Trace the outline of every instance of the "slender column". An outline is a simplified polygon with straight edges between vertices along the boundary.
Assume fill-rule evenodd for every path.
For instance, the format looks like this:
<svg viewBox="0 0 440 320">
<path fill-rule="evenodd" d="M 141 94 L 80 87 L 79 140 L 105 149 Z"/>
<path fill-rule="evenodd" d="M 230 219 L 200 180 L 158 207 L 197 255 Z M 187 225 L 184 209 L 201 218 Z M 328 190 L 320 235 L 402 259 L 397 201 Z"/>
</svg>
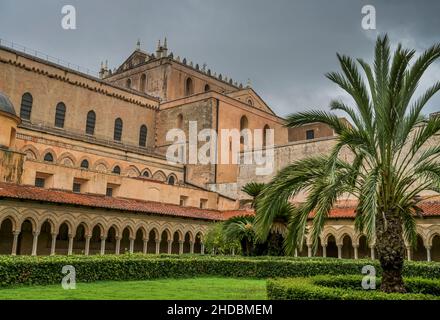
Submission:
<svg viewBox="0 0 440 320">
<path fill-rule="evenodd" d="M 20 233 L 20 231 L 14 231 L 13 234 L 13 242 L 11 255 L 15 256 L 17 254 L 18 238 L 18 237 Z"/>
<path fill-rule="evenodd" d="M 179 254 L 181 255 L 183 254 L 184 242 L 185 241 L 179 241 Z"/>
<path fill-rule="evenodd" d="M 50 255 L 55 255 L 56 249 L 56 243 L 57 233 L 51 233 L 52 238 L 51 241 L 51 251 Z"/>
<path fill-rule="evenodd" d="M 370 252 L 372 261 L 373 260 L 375 260 L 375 253 L 374 246 L 373 246 L 371 247 L 370 248 Z"/>
<path fill-rule="evenodd" d="M 308 250 L 308 257 L 312 257 L 312 246 L 310 245 L 307 246 Z"/>
<path fill-rule="evenodd" d="M 431 256 L 431 247 L 429 246 L 424 247 L 426 248 L 427 254 L 427 261 L 430 262 L 432 261 Z"/>
<path fill-rule="evenodd" d="M 407 251 L 407 260 L 410 261 L 411 261 L 411 247 L 409 246 L 406 247 Z"/>
<path fill-rule="evenodd" d="M 193 254 L 194 254 L 194 242 L 190 241 L 190 253 Z"/>
<path fill-rule="evenodd" d="M 298 257 L 298 251 L 295 247 L 294 253 L 294 257 Z"/>
<path fill-rule="evenodd" d="M 205 253 L 205 247 L 203 242 L 201 242 L 201 254 L 204 255 Z"/>
<path fill-rule="evenodd" d="M 353 247 L 354 251 L 354 259 L 356 259 L 357 261 L 358 257 L 358 245 L 354 245 Z"/>
<path fill-rule="evenodd" d="M 105 250 L 106 238 L 104 235 L 102 238 L 101 236 L 101 243 L 100 254 L 103 255 L 105 254 Z"/>
<path fill-rule="evenodd" d="M 148 239 L 143 239 L 143 254 L 147 254 L 148 243 Z"/>
<path fill-rule="evenodd" d="M 327 257 L 327 254 L 326 249 L 327 245 L 322 245 L 322 247 L 323 257 Z"/>
<path fill-rule="evenodd" d="M 172 244 L 173 240 L 169 240 L 167 241 L 168 243 L 167 253 L 170 254 L 172 253 Z"/>
<path fill-rule="evenodd" d="M 119 237 L 115 237 L 116 244 L 115 245 L 115 254 L 118 255 L 120 254 L 120 246 L 121 238 Z"/>
<path fill-rule="evenodd" d="M 32 251 L 31 255 L 34 256 L 38 255 L 37 254 L 37 247 L 38 241 L 39 231 L 35 231 L 34 233 L 33 231 L 33 236 Z"/>
<path fill-rule="evenodd" d="M 68 255 L 72 255 L 73 251 L 73 245 L 74 235 L 69 234 L 68 237 Z"/>
<path fill-rule="evenodd" d="M 156 239 L 155 241 L 156 247 L 156 252 L 154 253 L 159 254 L 160 252 L 160 240 Z"/>
<path fill-rule="evenodd" d="M 338 259 L 341 259 L 342 257 L 342 245 L 337 245 L 338 251 Z"/>
<path fill-rule="evenodd" d="M 129 252 L 132 254 L 134 251 L 134 244 L 135 238 L 130 238 Z"/>
<path fill-rule="evenodd" d="M 235 248 L 232 248 L 232 254 L 234 257 L 235 253 Z"/>
<path fill-rule="evenodd" d="M 89 255 L 90 242 L 91 236 L 92 235 L 86 235 L 85 238 L 85 251 L 84 253 L 86 256 Z"/>
</svg>

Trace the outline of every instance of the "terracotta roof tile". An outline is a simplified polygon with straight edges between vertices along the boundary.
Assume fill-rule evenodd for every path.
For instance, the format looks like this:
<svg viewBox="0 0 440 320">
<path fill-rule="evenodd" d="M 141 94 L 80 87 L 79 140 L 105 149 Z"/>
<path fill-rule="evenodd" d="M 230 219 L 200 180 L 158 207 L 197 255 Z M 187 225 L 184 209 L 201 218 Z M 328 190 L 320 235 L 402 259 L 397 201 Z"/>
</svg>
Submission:
<svg viewBox="0 0 440 320">
<path fill-rule="evenodd" d="M 200 209 L 195 207 L 184 207 L 177 205 L 158 202 L 140 200 L 105 196 L 92 194 L 79 194 L 62 190 L 47 189 L 30 186 L 20 185 L 8 183 L 0 183 L 0 198 L 11 198 L 37 201 L 41 201 L 53 203 L 75 205 L 127 211 L 139 213 L 156 214 L 160 215 L 181 217 L 197 219 L 214 220 L 224 220 L 219 210 Z"/>
<path fill-rule="evenodd" d="M 339 201 L 336 205 L 330 212 L 329 218 L 338 219 L 345 218 L 352 219 L 355 217 L 356 201 Z M 420 202 L 419 206 L 423 211 L 422 215 L 426 217 L 433 216 L 440 216 L 440 197 L 439 200 L 431 201 L 427 200 Z M 244 215 L 253 215 L 255 211 L 251 210 L 233 210 L 221 212 L 225 220 L 226 220 L 232 217 Z M 314 214 L 310 212 L 309 218 L 313 218 Z"/>
</svg>

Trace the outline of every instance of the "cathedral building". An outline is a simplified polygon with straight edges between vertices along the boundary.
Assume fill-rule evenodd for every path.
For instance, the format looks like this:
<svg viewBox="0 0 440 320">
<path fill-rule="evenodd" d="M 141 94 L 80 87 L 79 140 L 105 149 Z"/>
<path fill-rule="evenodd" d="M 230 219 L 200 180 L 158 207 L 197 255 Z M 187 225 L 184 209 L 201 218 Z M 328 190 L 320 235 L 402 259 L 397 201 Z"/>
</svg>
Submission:
<svg viewBox="0 0 440 320">
<path fill-rule="evenodd" d="M 119 67 L 112 70 L 103 62 L 98 75 L 92 76 L 68 65 L 0 44 L 0 254 L 26 255 L 75 254 L 118 254 L 126 252 L 161 253 L 204 253 L 203 239 L 211 223 L 251 212 L 241 206 L 241 186 L 250 181 L 268 181 L 279 169 L 298 158 L 328 151 L 335 141 L 335 134 L 327 127 L 319 124 L 288 130 L 283 121 L 249 85 L 243 85 L 202 65 L 181 58 L 168 51 L 166 39 L 152 54 L 142 50 L 139 43 L 134 51 Z M 167 139 L 167 133 L 178 127 L 190 137 L 190 122 L 196 122 L 198 129 L 229 130 L 258 129 L 265 133 L 271 128 L 275 144 L 274 173 L 264 177 L 255 175 L 255 165 L 239 163 L 186 163 L 171 162 L 166 158 L 167 151 L 174 142 Z M 336 208 L 323 237 L 320 255 L 359 258 L 365 253 L 374 255 L 374 244 L 369 244 L 354 231 L 352 207 Z M 440 258 L 440 205 L 432 202 L 424 204 L 429 218 L 420 225 L 422 248 L 421 259 L 435 260 Z M 216 151 L 222 152 L 220 141 L 215 141 Z M 312 254 L 306 247 L 302 254 Z"/>
</svg>

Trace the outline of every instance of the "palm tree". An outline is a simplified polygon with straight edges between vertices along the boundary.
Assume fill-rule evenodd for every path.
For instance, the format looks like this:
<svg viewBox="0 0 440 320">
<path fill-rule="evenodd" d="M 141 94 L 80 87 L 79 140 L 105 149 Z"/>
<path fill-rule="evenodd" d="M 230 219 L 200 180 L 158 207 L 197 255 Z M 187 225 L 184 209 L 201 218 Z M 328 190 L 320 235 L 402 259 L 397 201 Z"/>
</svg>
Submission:
<svg viewBox="0 0 440 320">
<path fill-rule="evenodd" d="M 283 250 L 281 243 L 287 232 L 287 224 L 292 213 L 293 207 L 287 200 L 279 209 L 280 210 L 271 215 L 257 213 L 254 220 L 254 228 L 256 240 L 260 243 L 266 243 L 268 246 L 271 252 L 277 252 L 277 255 L 283 254 Z M 252 197 L 251 203 L 253 208 L 255 208 L 257 201 L 259 195 L 263 193 L 263 191 L 267 184 L 255 182 L 248 182 L 241 190 Z"/>
<path fill-rule="evenodd" d="M 253 254 L 254 245 L 255 241 L 255 234 L 253 226 L 254 216 L 237 216 L 229 219 L 223 223 L 223 230 L 224 236 L 226 241 L 239 241 L 241 245 L 243 255 L 249 256 Z"/>
<path fill-rule="evenodd" d="M 436 44 L 424 52 L 410 65 L 415 54 L 414 50 L 403 49 L 400 43 L 391 57 L 388 36 L 377 38 L 374 65 L 371 66 L 361 59 L 356 59 L 366 77 L 361 76 L 355 61 L 347 56 L 337 55 L 343 73 L 327 73 L 327 77 L 348 93 L 354 99 L 354 108 L 340 101 L 330 102 L 331 109 L 344 112 L 350 120 L 351 124 L 339 118 L 333 113 L 321 111 L 310 111 L 293 114 L 287 117 L 287 126 L 296 127 L 316 122 L 323 123 L 331 127 L 337 135 L 336 144 L 329 155 L 316 156 L 297 161 L 280 171 L 266 188 L 257 202 L 257 211 L 269 216 L 278 211 L 283 202 L 303 191 L 307 192 L 306 200 L 297 206 L 289 224 L 289 233 L 285 243 L 289 251 L 302 246 L 306 233 L 310 231 L 315 250 L 326 219 L 334 203 L 342 196 L 350 195 L 358 199 L 354 226 L 358 231 L 366 234 L 369 241 L 375 242 L 382 271 L 381 290 L 385 292 L 405 292 L 402 274 L 405 251 L 404 238 L 413 245 L 416 239 L 415 217 L 420 211 L 417 205 L 422 198 L 420 193 L 428 191 L 440 193 L 440 145 L 428 146 L 428 140 L 440 132 L 440 117 L 425 117 L 422 112 L 428 101 L 440 88 L 438 81 L 418 98 L 412 97 L 424 72 L 440 55 L 440 45 Z M 342 149 L 349 150 L 353 161 L 343 161 L 339 155 Z M 313 211 L 312 227 L 307 229 L 307 220 Z"/>
<path fill-rule="evenodd" d="M 255 206 L 256 200 L 259 194 L 261 194 L 261 193 L 266 186 L 266 183 L 250 182 L 243 186 L 242 191 L 249 195 L 252 199 L 249 200 L 250 204 L 251 202 L 251 207 L 254 208 Z"/>
</svg>

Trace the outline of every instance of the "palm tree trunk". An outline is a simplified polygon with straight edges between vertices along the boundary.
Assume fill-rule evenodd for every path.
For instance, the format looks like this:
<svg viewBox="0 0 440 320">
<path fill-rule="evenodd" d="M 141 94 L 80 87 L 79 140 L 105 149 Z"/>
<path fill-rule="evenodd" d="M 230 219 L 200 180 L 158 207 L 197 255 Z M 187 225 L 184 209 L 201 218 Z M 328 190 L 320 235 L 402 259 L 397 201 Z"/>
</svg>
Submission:
<svg viewBox="0 0 440 320">
<path fill-rule="evenodd" d="M 385 218 L 380 214 L 378 216 L 376 220 L 376 247 L 382 270 L 381 290 L 388 293 L 394 292 L 398 292 L 402 293 L 406 292 L 402 276 L 402 272 L 405 255 L 405 246 L 403 236 L 402 222 L 398 214 L 394 213 L 388 213 Z"/>
</svg>

